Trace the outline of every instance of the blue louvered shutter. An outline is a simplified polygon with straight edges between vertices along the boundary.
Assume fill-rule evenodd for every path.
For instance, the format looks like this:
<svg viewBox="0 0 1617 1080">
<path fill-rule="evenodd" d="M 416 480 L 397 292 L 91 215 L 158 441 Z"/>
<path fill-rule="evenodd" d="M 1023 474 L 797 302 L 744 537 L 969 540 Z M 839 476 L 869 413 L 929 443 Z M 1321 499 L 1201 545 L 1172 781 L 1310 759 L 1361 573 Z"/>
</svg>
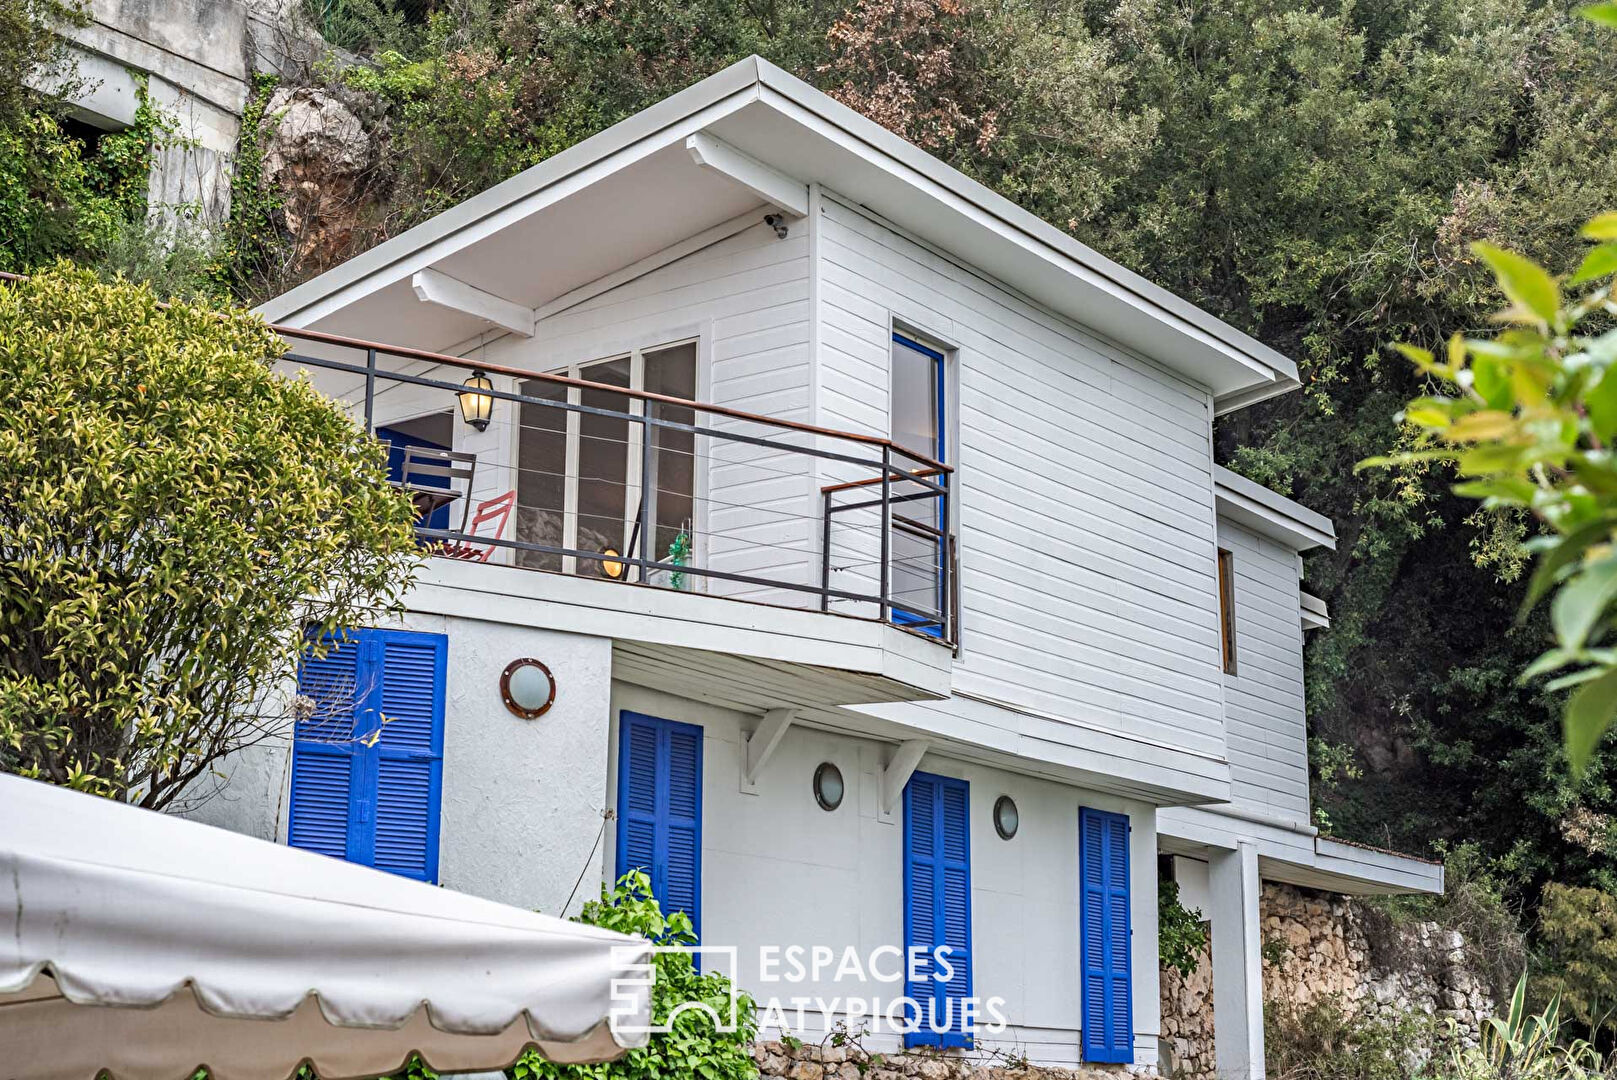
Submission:
<svg viewBox="0 0 1617 1080">
<path fill-rule="evenodd" d="M 933 977 L 943 966 L 924 963 L 915 969 L 920 978 L 907 983 L 906 993 L 920 1008 L 915 1031 L 906 1034 L 906 1046 L 972 1047 L 963 1005 L 972 994 L 969 804 L 969 788 L 965 781 L 916 772 L 905 787 L 904 858 L 906 956 L 914 948 L 934 957 L 938 948 L 945 945 L 952 975 L 945 983 Z"/>
<path fill-rule="evenodd" d="M 348 858 L 350 851 L 359 851 L 361 818 L 356 802 L 363 783 L 361 758 L 356 752 L 354 729 L 360 695 L 361 644 L 356 638 L 327 638 L 324 657 L 306 653 L 299 666 L 297 692 L 303 701 L 295 719 L 288 838 L 288 844 L 337 858 Z"/>
<path fill-rule="evenodd" d="M 633 869 L 642 869 L 650 876 L 653 892 L 664 913 L 685 912 L 700 933 L 702 728 L 625 711 L 620 719 L 618 822 L 615 871 L 618 877 Z"/>
<path fill-rule="evenodd" d="M 1082 992 L 1082 1036 L 1084 1061 L 1100 1063 L 1133 1063 L 1129 858 L 1129 821 L 1125 815 L 1084 808 L 1080 809 L 1080 841 Z"/>
<path fill-rule="evenodd" d="M 447 642 L 443 635 L 385 631 L 377 633 L 380 667 L 375 726 L 369 751 L 375 757 L 373 866 L 406 877 L 432 882 L 437 880 L 442 768 L 444 694 Z"/>
</svg>

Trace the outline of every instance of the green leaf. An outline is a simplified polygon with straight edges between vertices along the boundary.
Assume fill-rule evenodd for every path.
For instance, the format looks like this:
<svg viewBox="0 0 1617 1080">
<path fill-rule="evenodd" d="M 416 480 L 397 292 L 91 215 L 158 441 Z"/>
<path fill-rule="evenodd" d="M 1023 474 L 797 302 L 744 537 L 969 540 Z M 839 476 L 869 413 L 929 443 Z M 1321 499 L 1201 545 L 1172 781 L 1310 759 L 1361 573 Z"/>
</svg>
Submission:
<svg viewBox="0 0 1617 1080">
<path fill-rule="evenodd" d="M 1551 620 L 1560 645 L 1565 648 L 1578 649 L 1584 646 L 1595 626 L 1617 597 L 1617 558 L 1608 558 L 1585 567 L 1564 583 L 1552 601 Z"/>
<path fill-rule="evenodd" d="M 1491 266 L 1502 290 L 1510 299 L 1545 323 L 1553 323 L 1560 306 L 1560 293 L 1554 279 L 1542 268 L 1526 257 L 1480 240 L 1472 245 L 1472 250 Z"/>
<path fill-rule="evenodd" d="M 1607 212 L 1597 216 L 1587 223 L 1581 231 L 1584 237 L 1596 240 L 1617 240 L 1617 212 Z M 1609 3 L 1597 6 L 1617 11 L 1617 3 Z M 1585 9 L 1585 15 L 1592 9 Z"/>
<path fill-rule="evenodd" d="M 1546 539 L 1548 544 L 1530 580 L 1517 620 L 1522 620 L 1557 581 L 1563 570 L 1579 559 L 1590 546 L 1609 537 L 1613 526 L 1609 519 L 1603 517 L 1580 526 L 1564 536 Z"/>
<path fill-rule="evenodd" d="M 1590 426 L 1602 442 L 1609 442 L 1617 430 L 1617 364 L 1606 369 L 1599 381 L 1585 394 L 1584 403 Z"/>
<path fill-rule="evenodd" d="M 1590 5 L 1580 9 L 1579 14 L 1593 22 L 1617 28 L 1617 3 L 1605 2 Z"/>
<path fill-rule="evenodd" d="M 1617 272 L 1617 243 L 1607 242 L 1588 251 L 1578 270 L 1569 281 L 1572 286 L 1609 276 Z"/>
<path fill-rule="evenodd" d="M 1582 774 L 1601 738 L 1609 728 L 1617 711 L 1617 667 L 1608 670 L 1598 678 L 1585 684 L 1572 696 L 1563 715 L 1563 727 L 1565 748 L 1574 776 Z"/>
</svg>

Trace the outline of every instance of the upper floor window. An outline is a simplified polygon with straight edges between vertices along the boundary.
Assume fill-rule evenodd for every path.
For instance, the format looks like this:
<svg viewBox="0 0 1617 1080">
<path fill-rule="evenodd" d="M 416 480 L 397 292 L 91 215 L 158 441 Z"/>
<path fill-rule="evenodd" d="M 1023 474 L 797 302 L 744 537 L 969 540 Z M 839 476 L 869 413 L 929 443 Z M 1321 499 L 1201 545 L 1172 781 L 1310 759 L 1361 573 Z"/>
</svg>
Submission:
<svg viewBox="0 0 1617 1080">
<path fill-rule="evenodd" d="M 1217 555 L 1219 601 L 1223 671 L 1231 676 L 1237 673 L 1233 555 L 1229 550 L 1219 549 Z"/>
<path fill-rule="evenodd" d="M 646 401 L 608 388 L 617 387 L 691 400 L 696 396 L 697 343 L 687 342 L 572 366 L 557 373 L 603 385 L 602 390 L 570 387 L 539 380 L 523 382 L 519 389 L 524 396 L 585 407 L 581 410 L 524 402 L 520 408 L 516 536 L 519 541 L 566 549 L 578 555 L 518 550 L 518 565 L 595 577 L 639 577 L 624 564 L 596 556 L 612 554 L 666 560 L 682 531 L 688 544 L 694 534 L 694 434 L 645 424 L 607 413 L 642 415 Z M 651 486 L 654 526 L 644 545 L 638 534 L 642 485 Z M 656 404 L 655 416 L 683 424 L 694 424 L 694 412 L 687 408 Z M 642 438 L 648 429 L 653 439 L 650 476 L 643 476 Z"/>
<path fill-rule="evenodd" d="M 891 560 L 893 621 L 932 634 L 941 634 L 946 602 L 943 572 L 948 524 L 941 513 L 941 499 L 928 496 L 920 484 L 895 484 Z M 892 336 L 891 360 L 890 439 L 898 446 L 942 463 L 947 463 L 947 403 L 944 352 L 896 331 Z M 896 469 L 911 470 L 919 466 L 901 457 L 893 462 Z"/>
</svg>

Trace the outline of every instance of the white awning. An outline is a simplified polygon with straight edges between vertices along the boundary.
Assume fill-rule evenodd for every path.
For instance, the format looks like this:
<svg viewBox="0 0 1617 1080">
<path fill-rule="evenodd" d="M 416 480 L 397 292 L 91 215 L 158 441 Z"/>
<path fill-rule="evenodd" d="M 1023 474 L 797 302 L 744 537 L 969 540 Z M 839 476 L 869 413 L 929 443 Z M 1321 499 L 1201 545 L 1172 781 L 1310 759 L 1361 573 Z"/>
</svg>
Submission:
<svg viewBox="0 0 1617 1080">
<path fill-rule="evenodd" d="M 531 1046 L 558 1063 L 602 1062 L 645 1042 L 645 1035 L 616 1037 L 607 1020 L 616 1013 L 626 1030 L 645 1030 L 650 990 L 637 968 L 650 963 L 650 946 L 636 939 L 526 911 L 205 825 L 9 776 L 0 776 L 0 1075 L 17 1080 L 91 1080 L 104 1068 L 118 1080 L 184 1080 L 201 1065 L 217 1080 L 283 1080 L 308 1060 L 322 1080 L 380 1075 L 400 1068 L 414 1052 L 442 1072 L 502 1069 Z"/>
</svg>

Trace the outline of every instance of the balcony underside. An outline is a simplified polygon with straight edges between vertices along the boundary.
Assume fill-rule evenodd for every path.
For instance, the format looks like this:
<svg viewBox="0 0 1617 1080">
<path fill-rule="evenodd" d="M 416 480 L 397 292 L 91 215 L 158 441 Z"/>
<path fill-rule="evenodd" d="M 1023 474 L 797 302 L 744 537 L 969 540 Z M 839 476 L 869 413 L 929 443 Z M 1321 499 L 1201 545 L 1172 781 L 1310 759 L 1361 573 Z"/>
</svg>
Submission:
<svg viewBox="0 0 1617 1080">
<path fill-rule="evenodd" d="M 417 612 L 519 624 L 613 639 L 614 678 L 716 704 L 750 710 L 790 706 L 813 707 L 940 699 L 950 694 L 953 654 L 931 637 L 872 620 L 661 588 L 510 567 L 430 559 L 406 603 Z"/>
</svg>

